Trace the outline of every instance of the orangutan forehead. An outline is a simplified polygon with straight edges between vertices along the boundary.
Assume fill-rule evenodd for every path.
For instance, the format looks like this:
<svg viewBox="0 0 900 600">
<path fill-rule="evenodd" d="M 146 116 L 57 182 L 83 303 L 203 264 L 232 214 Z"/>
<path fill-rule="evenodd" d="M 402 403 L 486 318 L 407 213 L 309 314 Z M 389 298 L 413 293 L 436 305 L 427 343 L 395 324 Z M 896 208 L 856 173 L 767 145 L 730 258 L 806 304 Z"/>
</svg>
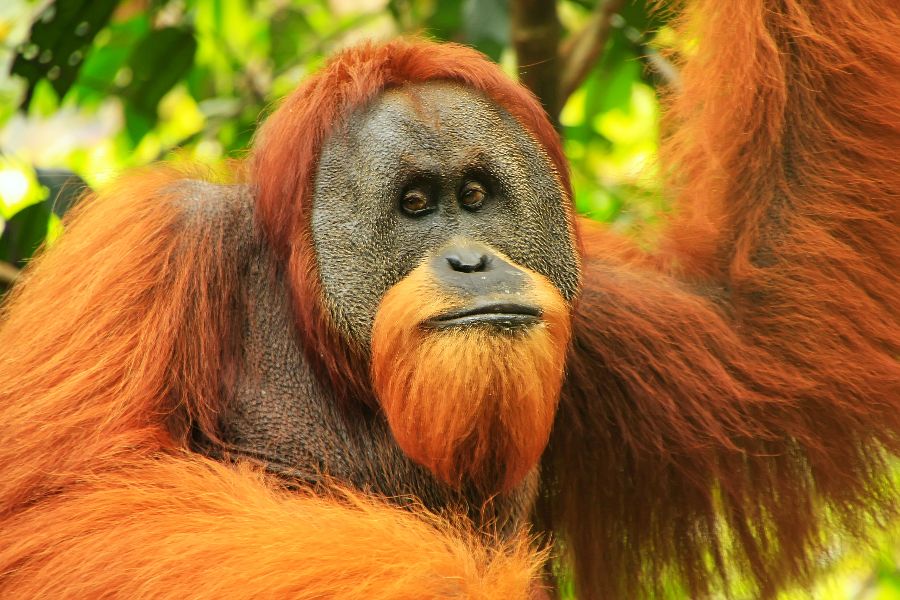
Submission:
<svg viewBox="0 0 900 600">
<path fill-rule="evenodd" d="M 424 159 L 426 154 L 434 160 L 448 159 L 455 162 L 466 156 L 476 160 L 492 157 L 520 157 L 524 154 L 546 159 L 544 151 L 514 117 L 481 93 L 458 83 L 443 81 L 432 81 L 387 89 L 374 101 L 351 116 L 344 131 L 336 135 L 341 142 L 351 148 L 381 149 L 384 157 L 400 154 L 407 160 Z"/>
<path fill-rule="evenodd" d="M 467 130 L 471 132 L 483 132 L 485 128 L 509 128 L 516 123 L 504 110 L 478 91 L 454 82 L 433 81 L 424 83 L 410 84 L 385 90 L 377 99 L 359 114 L 359 118 L 367 123 L 366 131 L 373 133 L 381 126 L 388 123 L 401 123 L 418 128 L 424 126 L 433 131 L 450 131 Z"/>
</svg>

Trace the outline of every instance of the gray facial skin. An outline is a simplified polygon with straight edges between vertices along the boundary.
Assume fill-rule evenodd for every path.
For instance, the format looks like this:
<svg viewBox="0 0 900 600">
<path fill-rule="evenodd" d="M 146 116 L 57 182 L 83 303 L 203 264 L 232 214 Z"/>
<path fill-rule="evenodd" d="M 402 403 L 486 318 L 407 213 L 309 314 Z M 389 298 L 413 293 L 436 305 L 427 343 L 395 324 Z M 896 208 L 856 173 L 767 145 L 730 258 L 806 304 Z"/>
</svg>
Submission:
<svg viewBox="0 0 900 600">
<path fill-rule="evenodd" d="M 418 264 L 453 239 L 481 242 L 509 256 L 513 261 L 546 276 L 569 301 L 576 295 L 579 283 L 578 266 L 561 188 L 548 156 L 514 118 L 479 93 L 450 82 L 428 82 L 388 90 L 368 106 L 350 116 L 344 128 L 331 136 L 323 149 L 319 163 L 312 214 L 312 232 L 326 304 L 339 330 L 361 349 L 367 349 L 375 314 L 383 294 Z M 488 191 L 479 209 L 468 209 L 459 202 L 463 187 L 474 180 Z M 425 194 L 430 208 L 422 214 L 410 215 L 402 209 L 402 198 L 411 190 Z"/>
</svg>

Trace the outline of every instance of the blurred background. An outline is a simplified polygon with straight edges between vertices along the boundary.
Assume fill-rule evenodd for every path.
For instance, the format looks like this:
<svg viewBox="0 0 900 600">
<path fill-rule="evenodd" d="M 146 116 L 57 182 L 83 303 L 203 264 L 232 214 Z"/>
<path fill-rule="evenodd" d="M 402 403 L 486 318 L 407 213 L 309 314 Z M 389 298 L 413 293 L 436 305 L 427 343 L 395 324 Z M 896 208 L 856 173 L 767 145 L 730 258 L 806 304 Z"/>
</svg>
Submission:
<svg viewBox="0 0 900 600">
<path fill-rule="evenodd" d="M 650 239 L 668 207 L 656 172 L 660 99 L 679 89 L 678 58 L 691 52 L 693 40 L 678 38 L 670 26 L 671 14 L 666 1 L 621 0 L 136 0 L 1 0 L 0 5 L 0 295 L 9 287 L 36 250 L 62 233 L 64 213 L 87 187 L 100 188 L 124 170 L 162 160 L 200 162 L 216 169 L 245 154 L 263 117 L 308 73 L 315 70 L 332 51 L 363 39 L 413 35 L 465 43 L 480 50 L 535 91 L 562 135 L 572 171 L 578 211 L 620 230 Z M 835 540 L 813 592 L 791 592 L 782 598 L 900 599 L 900 546 L 889 532 L 873 531 L 873 548 L 858 548 Z"/>
</svg>

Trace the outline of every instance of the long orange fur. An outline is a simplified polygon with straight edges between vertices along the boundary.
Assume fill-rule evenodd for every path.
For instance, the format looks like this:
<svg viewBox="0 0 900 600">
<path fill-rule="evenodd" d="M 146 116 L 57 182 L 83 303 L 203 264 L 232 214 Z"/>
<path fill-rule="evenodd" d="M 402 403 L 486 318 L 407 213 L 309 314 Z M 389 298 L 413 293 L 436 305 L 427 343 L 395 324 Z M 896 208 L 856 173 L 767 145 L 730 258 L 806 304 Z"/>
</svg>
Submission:
<svg viewBox="0 0 900 600">
<path fill-rule="evenodd" d="M 506 597 L 526 597 L 533 589 L 538 559 L 525 540 L 495 545 L 420 511 L 404 511 L 348 491 L 335 498 L 278 491 L 278 486 L 252 470 L 221 465 L 186 450 L 189 423 L 215 434 L 214 419 L 237 339 L 228 310 L 237 282 L 231 248 L 224 241 L 228 224 L 208 218 L 215 211 L 172 192 L 180 173 L 163 171 L 135 174 L 81 205 L 58 244 L 27 270 L 26 280 L 7 302 L 0 337 L 0 474 L 0 596 L 7 598 L 185 598 L 460 597 L 493 598 L 499 589 Z"/>
<path fill-rule="evenodd" d="M 544 524 L 559 532 L 582 598 L 629 597 L 660 590 L 659 581 L 681 581 L 694 597 L 704 595 L 733 569 L 750 574 L 760 596 L 809 575 L 828 513 L 853 531 L 894 504 L 895 489 L 884 477 L 884 451 L 900 452 L 900 283 L 897 276 L 900 253 L 900 7 L 892 0 L 696 0 L 681 25 L 685 38 L 699 43 L 683 70 L 684 90 L 670 107 L 664 164 L 679 205 L 658 252 L 644 253 L 628 242 L 584 227 L 585 287 L 575 319 L 566 383 L 545 463 L 548 498 Z M 216 413 L 241 339 L 229 314 L 238 279 L 222 230 L 166 191 L 178 176 L 166 172 L 135 176 L 82 206 L 59 243 L 31 266 L 5 306 L 0 343 L 0 584 L 4 597 L 168 596 L 277 596 L 293 593 L 410 597 L 464 590 L 481 597 L 523 597 L 536 561 L 522 545 L 491 549 L 445 525 L 353 496 L 337 500 L 281 493 L 255 473 L 209 462 L 184 450 L 191 426 L 214 434 Z M 297 93 L 264 129 L 252 166 L 262 225 L 292 272 L 299 327 L 325 375 L 355 391 L 365 373 L 338 377 L 355 357 L 322 322 L 308 235 L 308 195 L 318 149 L 333 122 L 389 85 L 439 78 L 462 80 L 507 107 L 547 149 L 569 190 L 559 144 L 534 101 L 469 50 L 399 43 L 345 53 Z"/>
<path fill-rule="evenodd" d="M 683 92 L 674 97 L 666 118 L 669 135 L 661 157 L 678 204 L 657 251 L 648 253 L 606 232 L 585 227 L 585 289 L 575 321 L 568 380 L 545 466 L 552 491 L 545 518 L 564 540 L 562 550 L 574 564 L 579 598 L 636 597 L 680 582 L 692 598 L 729 584 L 730 574 L 754 596 L 769 597 L 789 581 L 808 581 L 834 527 L 862 535 L 866 524 L 882 525 L 896 511 L 898 490 L 885 469 L 885 453 L 900 451 L 900 64 L 900 4 L 889 0 L 698 0 L 680 23 L 684 38 L 698 41 L 683 69 Z"/>
</svg>

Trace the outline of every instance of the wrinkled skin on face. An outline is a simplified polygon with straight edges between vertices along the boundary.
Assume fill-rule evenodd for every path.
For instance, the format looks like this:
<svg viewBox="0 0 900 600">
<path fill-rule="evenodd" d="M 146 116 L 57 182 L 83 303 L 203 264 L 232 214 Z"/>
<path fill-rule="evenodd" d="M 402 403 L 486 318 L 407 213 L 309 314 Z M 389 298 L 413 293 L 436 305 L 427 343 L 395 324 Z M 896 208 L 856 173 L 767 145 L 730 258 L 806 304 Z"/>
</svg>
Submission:
<svg viewBox="0 0 900 600">
<path fill-rule="evenodd" d="M 387 290 L 424 260 L 453 240 L 465 240 L 493 247 L 516 263 L 546 277 L 569 302 L 578 293 L 579 273 L 567 203 L 555 172 L 543 150 L 512 116 L 478 93 L 450 82 L 428 82 L 387 90 L 367 107 L 351 115 L 344 128 L 333 134 L 323 148 L 319 164 L 312 215 L 312 232 L 326 304 L 338 329 L 362 350 L 368 348 L 377 307 Z M 484 192 L 477 206 L 467 206 L 463 197 L 474 188 Z M 412 198 L 421 211 L 412 213 L 405 208 L 404 198 Z"/>
</svg>

